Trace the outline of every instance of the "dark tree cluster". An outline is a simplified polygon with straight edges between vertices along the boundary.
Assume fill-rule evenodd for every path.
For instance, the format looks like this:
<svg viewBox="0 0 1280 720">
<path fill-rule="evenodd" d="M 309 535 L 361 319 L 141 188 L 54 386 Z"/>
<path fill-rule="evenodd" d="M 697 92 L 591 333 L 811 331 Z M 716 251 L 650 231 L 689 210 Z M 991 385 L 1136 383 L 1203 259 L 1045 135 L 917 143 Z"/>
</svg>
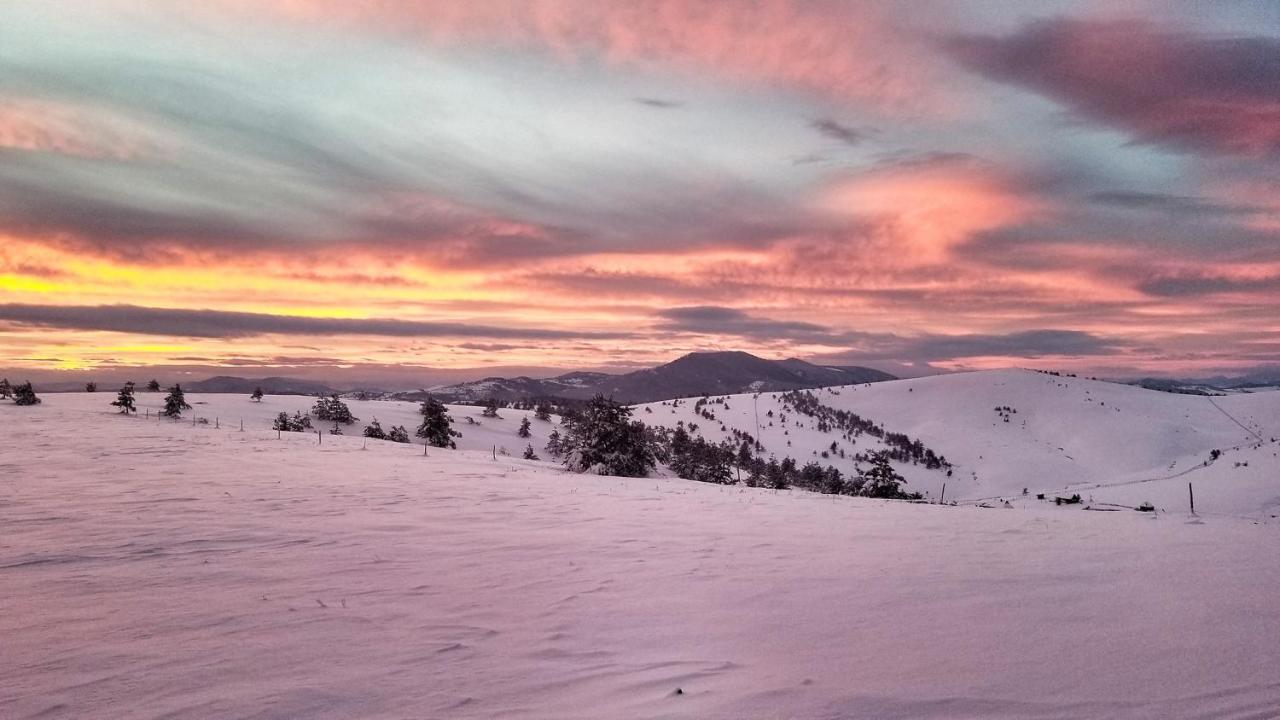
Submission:
<svg viewBox="0 0 1280 720">
<path fill-rule="evenodd" d="M 403 426 L 393 426 L 388 430 L 384 430 L 376 418 L 363 430 L 363 436 L 370 439 L 387 440 L 402 443 L 410 443 L 410 438 L 408 432 Z"/>
<path fill-rule="evenodd" d="M 552 406 L 546 401 L 542 401 L 537 403 L 534 409 L 535 413 L 534 418 L 540 421 L 545 421 L 549 422 L 551 419 Z"/>
<path fill-rule="evenodd" d="M 3 397 L 11 397 L 16 406 L 33 406 L 42 402 L 35 392 L 30 381 L 14 386 L 10 386 L 7 380 L 4 380 L 2 385 L 0 385 L 0 392 L 4 392 Z"/>
<path fill-rule="evenodd" d="M 721 445 L 708 442 L 702 437 L 691 438 L 683 425 L 678 425 L 670 437 L 669 448 L 667 454 L 669 467 L 681 478 L 703 482 L 722 484 L 731 484 L 735 481 L 732 470 L 737 459 L 737 454 L 732 446 Z"/>
<path fill-rule="evenodd" d="M 562 420 L 566 433 L 560 444 L 566 466 L 575 471 L 626 477 L 645 477 L 656 465 L 650 442 L 650 436 L 642 422 L 631 420 L 631 409 L 601 395 L 597 395 L 580 411 L 566 414 Z"/>
<path fill-rule="evenodd" d="M 349 425 L 358 420 L 351 412 L 345 403 L 335 394 L 328 397 L 319 398 L 310 412 L 318 420 Z"/>
<path fill-rule="evenodd" d="M 499 402 L 496 398 L 490 398 L 485 401 L 481 415 L 484 417 L 495 418 L 500 417 L 498 413 L 499 407 L 500 407 Z"/>
<path fill-rule="evenodd" d="M 276 417 L 273 423 L 273 428 L 279 431 L 292 432 L 303 432 L 311 430 L 313 428 L 310 417 L 299 412 L 296 412 L 291 416 L 282 411 Z"/>
</svg>

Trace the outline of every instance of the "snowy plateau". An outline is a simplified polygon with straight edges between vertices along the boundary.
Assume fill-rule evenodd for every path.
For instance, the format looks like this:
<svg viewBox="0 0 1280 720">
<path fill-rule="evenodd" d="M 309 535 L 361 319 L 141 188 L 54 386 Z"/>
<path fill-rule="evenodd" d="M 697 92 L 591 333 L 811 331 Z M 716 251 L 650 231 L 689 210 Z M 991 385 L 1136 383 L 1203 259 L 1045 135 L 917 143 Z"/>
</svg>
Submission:
<svg viewBox="0 0 1280 720">
<path fill-rule="evenodd" d="M 162 393 L 138 393 L 139 416 L 116 415 L 113 392 L 49 394 L 35 407 L 0 405 L 0 718 L 1270 718 L 1280 710 L 1280 392 L 1196 397 L 1019 369 L 949 375 L 809 391 L 817 402 L 919 440 L 948 459 L 950 471 L 898 464 L 920 503 L 696 483 L 669 476 L 632 479 L 570 474 L 552 462 L 519 459 L 528 442 L 540 456 L 555 422 L 533 420 L 530 440 L 515 435 L 527 412 L 508 408 L 487 419 L 478 407 L 451 406 L 458 451 L 363 439 L 359 429 L 376 417 L 384 427 L 418 424 L 415 403 L 348 400 L 359 421 L 341 436 L 270 431 L 276 413 L 308 410 L 313 399 L 299 396 L 188 395 L 193 408 L 180 422 L 156 419 Z M 757 431 L 766 454 L 857 469 L 852 455 L 881 447 L 880 438 L 824 430 L 774 392 L 640 405 L 634 417 L 652 425 L 694 424 L 709 441 Z"/>
</svg>

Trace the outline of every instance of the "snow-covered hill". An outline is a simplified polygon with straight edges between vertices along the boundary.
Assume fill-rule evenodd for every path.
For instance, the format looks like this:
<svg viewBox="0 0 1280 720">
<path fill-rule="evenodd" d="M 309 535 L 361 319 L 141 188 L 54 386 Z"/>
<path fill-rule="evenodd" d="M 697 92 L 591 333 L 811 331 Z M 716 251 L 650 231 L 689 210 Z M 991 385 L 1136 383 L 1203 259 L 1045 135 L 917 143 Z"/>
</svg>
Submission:
<svg viewBox="0 0 1280 720">
<path fill-rule="evenodd" d="M 822 405 L 855 413 L 893 432 L 904 433 L 944 456 L 952 465 L 952 473 L 899 463 L 909 487 L 938 500 L 945 484 L 947 500 L 1034 502 L 1036 494 L 1081 494 L 1087 501 L 1135 504 L 1145 501 L 1186 509 L 1188 481 L 1196 485 L 1197 511 L 1247 515 L 1280 512 L 1280 393 L 1253 393 L 1214 398 L 1158 392 L 1132 386 L 1017 369 L 946 375 L 810 391 Z M 715 398 L 702 408 L 716 419 L 697 413 L 694 401 L 641 405 L 637 415 L 645 422 L 673 427 L 678 422 L 696 425 L 698 434 L 715 441 L 731 438 L 734 429 L 755 435 L 757 426 L 766 454 L 834 465 L 846 472 L 854 471 L 853 453 L 885 448 L 883 442 L 866 434 L 847 440 L 840 429 L 820 431 L 815 420 L 795 412 L 778 392 Z M 1223 453 L 1207 467 L 1214 449 Z M 831 451 L 833 441 L 846 456 Z"/>
<path fill-rule="evenodd" d="M 218 426 L 110 416 L 109 395 L 46 395 L 42 406 L 0 405 L 0 718 L 778 718 L 1123 718 L 1268 717 L 1280 704 L 1280 626 L 1273 620 L 1280 589 L 1277 524 L 1211 516 L 1190 524 L 1185 513 L 1095 513 L 1043 505 L 1020 511 L 915 504 L 694 483 L 668 478 L 634 480 L 569 474 L 549 464 L 493 456 L 489 440 L 514 434 L 517 412 L 462 438 L 484 449 L 439 451 L 345 437 L 282 434 L 263 429 L 272 411 L 305 409 L 307 398 L 199 398 L 198 415 L 218 418 Z M 1002 402 L 1019 407 L 1018 424 L 982 425 L 977 389 L 969 438 L 1020 438 L 1055 427 L 1047 416 L 1019 422 L 1041 398 L 1012 391 L 1042 385 L 1044 397 L 1073 397 L 1085 419 L 1110 417 L 1084 398 L 1099 394 L 1010 374 Z M 897 420 L 928 433 L 928 412 L 913 416 L 903 407 L 937 381 L 917 381 L 879 399 Z M 352 404 L 356 414 L 388 423 L 410 420 L 388 406 Z M 1180 453 L 1230 430 L 1175 434 L 1171 446 Z M 1248 426 L 1275 420 L 1271 407 L 1228 408 Z M 1116 416 L 1164 417 L 1134 394 Z M 874 398 L 860 390 L 831 397 L 863 408 Z M 1071 450 L 1101 440 L 1081 430 Z"/>
<path fill-rule="evenodd" d="M 520 456 L 530 443 L 540 456 L 552 430 L 558 427 L 559 418 L 554 416 L 551 421 L 538 421 L 531 410 L 501 409 L 497 418 L 482 417 L 482 407 L 466 405 L 447 405 L 454 427 L 462 436 L 455 439 L 459 449 Z M 243 395 L 187 393 L 186 398 L 192 409 L 184 413 L 182 421 L 189 425 L 202 419 L 220 426 L 238 430 L 242 421 L 246 431 L 269 430 L 278 413 L 309 412 L 316 398 L 299 395 L 267 395 L 258 403 Z M 411 435 L 423 419 L 419 413 L 420 403 L 400 401 L 343 399 L 358 420 L 355 424 L 340 426 L 344 434 L 359 437 L 367 424 L 376 418 L 385 431 L 395 424 L 405 426 Z M 116 397 L 115 390 L 92 393 L 62 393 L 45 395 L 43 404 L 50 404 L 112 419 L 115 409 L 109 405 Z M 161 420 L 157 413 L 162 409 L 165 393 L 139 392 L 134 399 L 144 421 L 174 423 L 169 419 Z M 315 430 L 323 430 L 327 442 L 332 424 L 312 419 L 316 428 L 307 436 L 316 441 Z M 524 417 L 530 420 L 530 439 L 521 438 L 516 434 Z"/>
</svg>

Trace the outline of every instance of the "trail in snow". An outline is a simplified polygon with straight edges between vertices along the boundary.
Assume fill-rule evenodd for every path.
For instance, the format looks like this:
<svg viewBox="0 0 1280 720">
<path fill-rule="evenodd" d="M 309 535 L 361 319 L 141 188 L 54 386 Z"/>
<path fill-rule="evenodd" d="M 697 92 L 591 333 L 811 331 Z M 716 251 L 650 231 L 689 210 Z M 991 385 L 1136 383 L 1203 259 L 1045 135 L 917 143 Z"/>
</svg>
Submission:
<svg viewBox="0 0 1280 720">
<path fill-rule="evenodd" d="M 1254 430 L 1242 423 L 1224 409 L 1211 397 L 1207 397 L 1208 401 L 1220 412 L 1232 422 L 1252 435 L 1261 442 L 1264 438 Z"/>
</svg>

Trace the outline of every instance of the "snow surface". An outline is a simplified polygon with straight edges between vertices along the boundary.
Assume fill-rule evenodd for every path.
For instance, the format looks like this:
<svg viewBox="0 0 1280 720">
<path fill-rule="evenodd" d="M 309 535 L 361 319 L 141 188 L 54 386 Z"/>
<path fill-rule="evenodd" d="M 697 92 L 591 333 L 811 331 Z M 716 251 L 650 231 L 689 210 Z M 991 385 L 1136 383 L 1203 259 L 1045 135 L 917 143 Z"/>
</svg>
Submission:
<svg viewBox="0 0 1280 720">
<path fill-rule="evenodd" d="M 700 484 L 674 479 L 625 479 L 567 474 L 550 464 L 493 456 L 489 436 L 463 436 L 483 450 L 448 451 L 344 437 L 273 433 L 246 414 L 246 432 L 219 414 L 220 428 L 112 415 L 108 394 L 48 395 L 36 408 L 0 407 L 0 718 L 489 718 L 835 718 L 1078 718 L 1271 717 L 1280 706 L 1279 524 L 1170 513 L 1096 513 L 1035 505 L 1019 510 L 924 505 Z M 239 396 L 208 397 L 199 412 L 258 407 Z M 1276 419 L 1269 407 L 1229 407 L 1247 425 Z M 267 398 L 262 416 L 306 407 L 306 398 Z M 518 413 L 504 410 L 506 429 L 486 420 L 493 438 L 513 436 Z M 1030 407 L 1030 396 L 983 401 Z M 377 405 L 382 424 L 408 421 Z M 1217 442 L 1221 431 L 1198 429 L 1189 435 Z M 1139 417 L 1139 395 L 1120 409 Z"/>
<path fill-rule="evenodd" d="M 544 447 L 552 430 L 559 429 L 559 418 L 553 415 L 550 421 L 536 420 L 533 410 L 499 409 L 499 418 L 482 417 L 483 407 L 468 405 L 447 405 L 454 429 L 462 434 L 454 440 L 460 450 L 482 450 L 521 457 L 527 445 L 531 443 L 538 456 L 545 455 Z M 238 430 L 243 420 L 245 431 L 269 430 L 279 412 L 307 414 L 316 401 L 314 397 L 290 395 L 267 395 L 258 403 L 241 394 L 205 394 L 189 393 L 185 396 L 192 409 L 184 412 L 181 422 L 190 425 L 202 418 L 223 428 Z M 342 399 L 358 420 L 354 424 L 339 426 L 344 435 L 361 437 L 365 426 L 376 418 L 385 432 L 395 425 L 403 425 L 412 437 L 422 418 L 419 412 L 421 402 Z M 89 413 L 109 412 L 114 410 L 109 403 L 116 399 L 116 390 L 110 392 L 50 394 L 43 397 L 45 403 L 53 402 Z M 158 416 L 166 393 L 139 393 L 134 397 L 138 411 L 145 419 L 150 412 L 150 422 L 175 423 Z M 315 428 L 308 435 L 314 443 L 317 430 L 324 432 L 323 442 L 328 442 L 333 424 L 311 418 Z M 530 419 L 530 438 L 520 438 L 517 433 L 521 420 L 526 417 Z M 421 440 L 413 438 L 421 453 Z"/>
<path fill-rule="evenodd" d="M 1194 482 L 1198 513 L 1263 517 L 1280 513 L 1280 393 L 1252 393 L 1213 398 L 1160 392 L 1122 384 L 1050 375 L 1028 370 L 1004 370 L 955 374 L 812 391 L 823 404 L 852 412 L 921 441 L 954 464 L 952 476 L 920 466 L 899 465 L 911 488 L 937 500 L 946 482 L 946 500 L 1033 503 L 1038 492 L 1052 497 L 1080 493 L 1086 502 L 1135 505 L 1148 501 L 1168 510 L 1188 511 L 1188 482 Z M 698 424 L 698 434 L 716 442 L 730 437 L 733 428 L 755 435 L 757 415 L 765 454 L 835 465 L 847 473 L 857 470 L 851 455 L 885 447 L 877 439 L 863 434 L 850 445 L 838 431 L 818 432 L 813 419 L 785 410 L 781 392 L 725 396 L 728 405 L 708 404 L 717 420 L 696 416 L 692 399 L 639 406 L 636 416 L 648 423 L 673 427 L 679 421 Z M 819 456 L 834 440 L 846 450 L 846 458 Z M 995 408 L 1006 406 L 1015 410 L 1006 424 Z M 1221 459 L 1206 467 L 1212 449 L 1223 450 Z"/>
</svg>

